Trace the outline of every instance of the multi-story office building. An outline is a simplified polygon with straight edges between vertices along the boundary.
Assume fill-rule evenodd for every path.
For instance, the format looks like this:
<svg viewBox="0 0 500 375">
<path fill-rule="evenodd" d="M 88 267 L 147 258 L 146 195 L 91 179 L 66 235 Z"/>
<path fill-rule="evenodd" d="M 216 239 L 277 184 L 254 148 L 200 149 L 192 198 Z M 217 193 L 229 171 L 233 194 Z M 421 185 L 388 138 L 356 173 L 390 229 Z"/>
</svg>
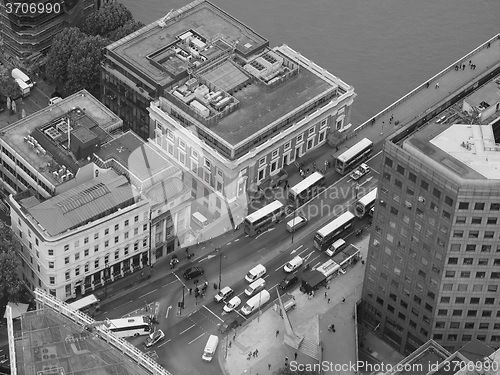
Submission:
<svg viewBox="0 0 500 375">
<path fill-rule="evenodd" d="M 56 2 L 49 0 L 20 3 L 9 0 L 0 2 L 0 33 L 5 54 L 11 58 L 13 63 L 18 63 L 28 66 L 36 63 L 50 48 L 54 36 L 66 27 L 75 26 L 99 8 L 100 0 L 76 0 L 60 2 Z"/>
<path fill-rule="evenodd" d="M 269 180 L 285 166 L 297 160 L 311 150 L 323 144 L 334 134 L 340 139 L 350 127 L 349 120 L 351 106 L 355 97 L 354 89 L 286 45 L 270 49 L 268 41 L 246 26 L 209 2 L 198 0 L 172 13 L 168 16 L 107 47 L 106 59 L 103 65 L 103 100 L 108 107 L 133 123 L 134 115 L 138 134 L 149 137 L 186 171 L 185 184 L 193 188 L 193 198 L 201 200 L 201 209 L 218 218 L 227 210 L 226 204 L 246 196 L 247 190 Z M 144 105 L 153 99 L 149 109 Z M 149 117 L 151 128 L 147 129 Z"/>
<path fill-rule="evenodd" d="M 149 224 L 150 208 L 149 201 L 130 184 L 125 176 L 118 175 L 115 171 L 109 170 L 90 180 L 52 198 L 42 201 L 38 200 L 30 190 L 10 197 L 12 228 L 21 244 L 22 276 L 26 284 L 32 289 L 39 286 L 62 300 L 83 294 L 104 283 L 127 274 L 148 264 L 149 240 Z"/>
<path fill-rule="evenodd" d="M 452 352 L 472 339 L 477 339 L 497 348 L 500 342 L 500 297 L 500 179 L 499 128 L 498 113 L 487 116 L 490 123 L 480 122 L 481 117 L 465 122 L 461 101 L 471 101 L 465 95 L 474 88 L 483 85 L 485 79 L 446 99 L 446 104 L 438 103 L 425 115 L 395 133 L 384 144 L 379 185 L 363 290 L 364 318 L 379 335 L 403 353 L 410 353 L 431 338 Z M 453 103 L 447 114 L 431 118 Z"/>
<path fill-rule="evenodd" d="M 22 245 L 21 257 L 23 278 L 30 287 L 40 286 L 63 300 L 87 292 L 106 282 L 153 263 L 165 253 L 174 249 L 183 238 L 189 228 L 186 224 L 190 216 L 190 190 L 182 184 L 182 171 L 157 152 L 153 147 L 131 132 L 113 136 L 109 133 L 121 127 L 122 121 L 87 92 L 83 90 L 59 102 L 4 128 L 0 134 L 1 160 L 0 181 L 5 193 L 10 194 L 9 201 L 13 229 Z M 155 226 L 153 242 L 150 233 L 152 220 Z"/>
</svg>

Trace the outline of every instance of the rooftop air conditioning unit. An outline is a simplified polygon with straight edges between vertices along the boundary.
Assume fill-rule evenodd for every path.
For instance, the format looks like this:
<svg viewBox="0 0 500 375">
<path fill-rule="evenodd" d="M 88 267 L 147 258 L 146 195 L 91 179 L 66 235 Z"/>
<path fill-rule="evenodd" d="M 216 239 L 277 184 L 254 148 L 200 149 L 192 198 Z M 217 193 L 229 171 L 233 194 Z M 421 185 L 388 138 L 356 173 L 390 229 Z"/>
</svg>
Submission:
<svg viewBox="0 0 500 375">
<path fill-rule="evenodd" d="M 54 171 L 53 174 L 54 177 L 57 178 L 59 177 L 59 173 L 56 171 Z"/>
<path fill-rule="evenodd" d="M 63 182 L 67 181 L 67 175 L 63 175 L 62 174 L 61 179 Z"/>
</svg>

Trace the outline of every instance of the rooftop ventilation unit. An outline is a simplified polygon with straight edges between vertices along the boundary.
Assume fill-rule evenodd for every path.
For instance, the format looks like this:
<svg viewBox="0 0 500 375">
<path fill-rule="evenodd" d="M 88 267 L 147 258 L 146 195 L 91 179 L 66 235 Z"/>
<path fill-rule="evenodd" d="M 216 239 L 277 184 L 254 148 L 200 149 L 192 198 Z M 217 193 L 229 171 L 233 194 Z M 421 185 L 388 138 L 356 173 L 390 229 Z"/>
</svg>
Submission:
<svg viewBox="0 0 500 375">
<path fill-rule="evenodd" d="M 60 136 L 61 134 L 56 128 L 52 127 L 51 127 L 47 129 L 43 132 L 51 139 L 54 140 Z"/>
</svg>

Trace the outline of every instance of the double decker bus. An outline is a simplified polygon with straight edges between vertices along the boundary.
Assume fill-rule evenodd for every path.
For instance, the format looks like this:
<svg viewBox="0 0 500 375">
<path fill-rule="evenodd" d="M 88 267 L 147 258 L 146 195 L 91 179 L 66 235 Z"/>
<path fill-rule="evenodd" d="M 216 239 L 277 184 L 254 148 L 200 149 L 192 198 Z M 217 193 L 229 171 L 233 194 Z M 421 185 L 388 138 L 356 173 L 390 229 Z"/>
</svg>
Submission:
<svg viewBox="0 0 500 375">
<path fill-rule="evenodd" d="M 285 215 L 285 207 L 279 200 L 275 200 L 262 208 L 251 214 L 246 217 L 244 221 L 244 229 L 247 234 L 252 236 L 260 233 L 281 220 Z"/>
<path fill-rule="evenodd" d="M 347 211 L 330 222 L 316 232 L 314 239 L 314 244 L 315 248 L 321 251 L 325 250 L 347 230 L 351 227 L 355 217 L 351 212 Z"/>
<path fill-rule="evenodd" d="M 76 301 L 69 304 L 69 306 L 76 310 L 78 310 L 92 317 L 93 317 L 99 313 L 101 309 L 99 300 L 93 293 Z"/>
<path fill-rule="evenodd" d="M 377 194 L 377 188 L 376 188 L 371 191 L 358 200 L 355 205 L 355 213 L 357 217 L 362 218 L 367 214 L 372 213 L 371 211 L 374 206 L 376 200 Z"/>
<path fill-rule="evenodd" d="M 364 138 L 356 144 L 337 157 L 335 161 L 335 167 L 336 171 L 343 175 L 344 175 L 351 170 L 367 159 L 371 153 L 373 149 L 373 142 L 366 138 Z"/>
<path fill-rule="evenodd" d="M 132 337 L 136 337 L 142 335 L 148 335 L 151 330 L 151 323 L 149 317 L 145 316 L 135 316 L 137 317 L 132 317 L 110 320 L 107 321 L 107 329 L 112 332 L 118 337 L 123 338 Z"/>
<path fill-rule="evenodd" d="M 298 207 L 304 203 L 311 199 L 315 196 L 320 192 L 320 187 L 323 187 L 325 182 L 325 178 L 320 172 L 315 172 L 294 186 L 289 189 L 289 199 L 294 205 L 294 207 Z"/>
</svg>

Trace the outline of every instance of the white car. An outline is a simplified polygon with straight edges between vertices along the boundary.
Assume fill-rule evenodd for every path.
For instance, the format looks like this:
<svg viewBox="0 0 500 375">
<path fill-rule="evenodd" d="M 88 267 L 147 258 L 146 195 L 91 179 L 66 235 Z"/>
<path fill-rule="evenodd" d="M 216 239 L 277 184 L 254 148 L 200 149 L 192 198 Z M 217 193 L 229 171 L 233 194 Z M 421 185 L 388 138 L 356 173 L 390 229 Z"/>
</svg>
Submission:
<svg viewBox="0 0 500 375">
<path fill-rule="evenodd" d="M 350 174 L 351 179 L 356 180 L 358 180 L 359 179 L 370 171 L 370 167 L 367 165 L 363 163 L 355 170 Z"/>
<path fill-rule="evenodd" d="M 284 265 L 284 271 L 288 273 L 292 272 L 302 265 L 304 261 L 305 260 L 298 255 Z"/>
<path fill-rule="evenodd" d="M 144 344 L 146 348 L 148 348 L 152 346 L 158 342 L 163 340 L 165 337 L 165 336 L 164 332 L 160 329 L 158 329 L 151 333 Z"/>
<path fill-rule="evenodd" d="M 234 310 L 241 304 L 241 300 L 239 297 L 235 296 L 224 306 L 223 310 L 227 313 L 229 313 Z"/>
</svg>

